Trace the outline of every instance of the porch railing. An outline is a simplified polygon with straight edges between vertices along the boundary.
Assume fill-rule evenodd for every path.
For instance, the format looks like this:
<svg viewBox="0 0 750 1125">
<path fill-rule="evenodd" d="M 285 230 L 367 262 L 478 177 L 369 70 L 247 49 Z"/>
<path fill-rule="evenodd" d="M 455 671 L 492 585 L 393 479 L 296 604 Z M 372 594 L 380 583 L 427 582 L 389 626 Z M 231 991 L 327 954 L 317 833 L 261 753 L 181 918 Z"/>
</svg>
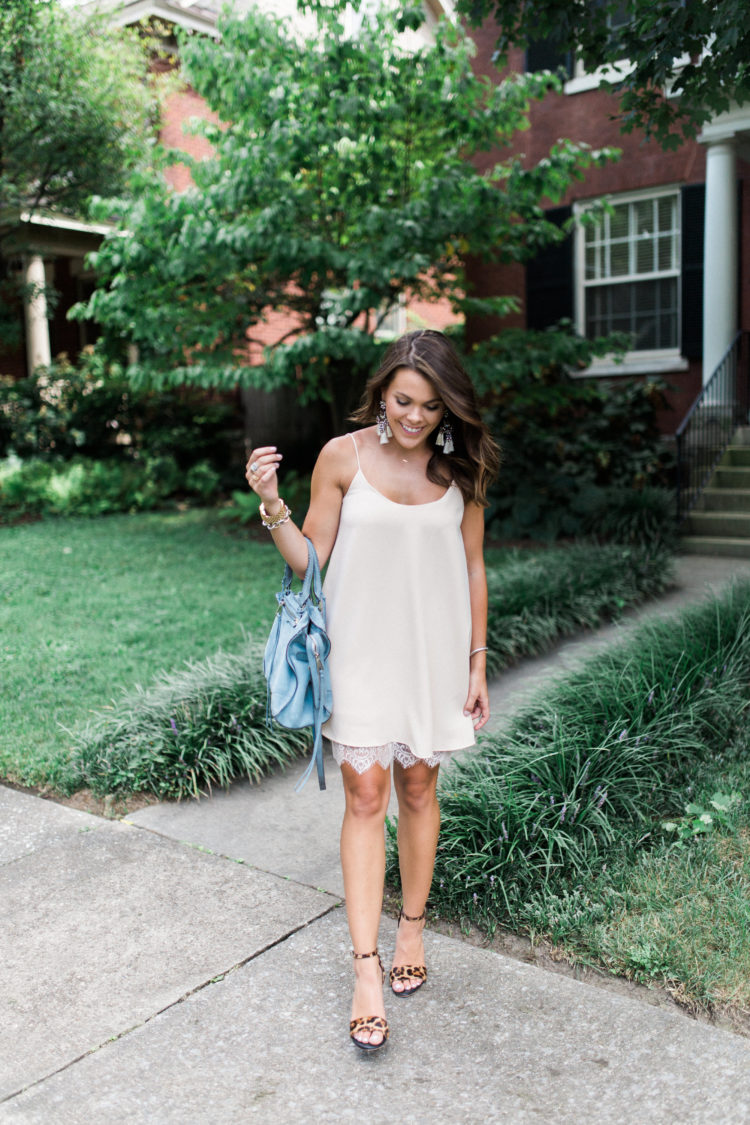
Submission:
<svg viewBox="0 0 750 1125">
<path fill-rule="evenodd" d="M 747 423 L 750 406 L 750 372 L 747 333 L 739 332 L 688 412 L 676 433 L 677 451 L 677 476 L 676 495 L 678 520 L 682 521 L 693 507 L 709 480 L 713 470 L 728 446 L 737 427 Z"/>
</svg>

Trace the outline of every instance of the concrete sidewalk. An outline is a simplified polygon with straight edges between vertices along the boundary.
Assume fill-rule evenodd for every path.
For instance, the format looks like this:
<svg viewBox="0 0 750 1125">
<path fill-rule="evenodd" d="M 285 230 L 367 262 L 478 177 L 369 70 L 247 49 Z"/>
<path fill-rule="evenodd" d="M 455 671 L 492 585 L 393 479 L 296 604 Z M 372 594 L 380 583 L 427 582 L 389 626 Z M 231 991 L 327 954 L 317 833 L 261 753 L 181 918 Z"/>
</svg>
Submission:
<svg viewBox="0 0 750 1125">
<path fill-rule="evenodd" d="M 347 1041 L 352 975 L 337 853 L 343 798 L 338 772 L 331 763 L 324 794 L 310 783 L 299 797 L 292 793 L 298 766 L 255 787 L 243 783 L 201 802 L 149 806 L 122 822 L 108 821 L 0 787 L 0 1121 L 69 1125 L 126 1122 L 231 1125 L 252 1120 L 280 1125 L 314 1122 L 482 1122 L 578 1125 L 701 1123 L 728 1125 L 750 1122 L 750 1041 L 674 1013 L 571 980 L 434 932 L 426 934 L 429 983 L 419 995 L 404 1001 L 385 993 L 392 1041 L 374 1057 L 362 1056 Z M 737 572 L 750 575 L 750 561 L 691 557 L 678 560 L 680 590 L 639 614 L 503 675 L 492 688 L 499 723 L 525 694 L 560 668 L 625 634 L 640 617 L 674 610 Z M 380 935 L 384 960 L 393 952 L 394 922 L 384 917 Z"/>
</svg>

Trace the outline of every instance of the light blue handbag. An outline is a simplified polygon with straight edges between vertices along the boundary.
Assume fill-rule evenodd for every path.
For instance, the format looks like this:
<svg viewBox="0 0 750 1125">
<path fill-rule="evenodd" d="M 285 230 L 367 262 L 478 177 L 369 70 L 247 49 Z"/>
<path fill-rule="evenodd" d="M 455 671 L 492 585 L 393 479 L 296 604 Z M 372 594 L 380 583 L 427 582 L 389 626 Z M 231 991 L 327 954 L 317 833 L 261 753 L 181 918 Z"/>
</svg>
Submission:
<svg viewBox="0 0 750 1125">
<path fill-rule="evenodd" d="M 308 565 L 301 590 L 293 592 L 291 588 L 293 572 L 286 564 L 281 591 L 277 594 L 278 608 L 264 654 L 264 672 L 268 687 L 266 721 L 272 726 L 271 717 L 287 729 L 313 728 L 313 755 L 305 773 L 295 788 L 300 791 L 316 763 L 320 790 L 326 789 L 324 771 L 321 726 L 331 716 L 332 696 L 327 660 L 330 650 L 330 641 L 326 631 L 325 608 L 318 557 L 313 544 L 307 537 Z"/>
</svg>

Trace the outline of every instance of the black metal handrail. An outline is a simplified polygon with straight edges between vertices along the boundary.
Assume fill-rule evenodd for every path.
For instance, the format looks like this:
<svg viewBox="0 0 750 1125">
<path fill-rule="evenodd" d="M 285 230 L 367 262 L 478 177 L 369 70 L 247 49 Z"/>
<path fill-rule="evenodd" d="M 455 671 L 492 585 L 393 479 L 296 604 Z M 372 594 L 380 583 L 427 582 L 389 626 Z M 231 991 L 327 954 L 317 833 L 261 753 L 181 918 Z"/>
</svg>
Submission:
<svg viewBox="0 0 750 1125">
<path fill-rule="evenodd" d="M 678 520 L 683 520 L 695 504 L 711 476 L 713 470 L 728 446 L 737 427 L 747 422 L 750 405 L 750 369 L 748 363 L 747 333 L 739 332 L 685 417 L 676 433 L 677 451 L 677 471 L 676 494 Z"/>
</svg>

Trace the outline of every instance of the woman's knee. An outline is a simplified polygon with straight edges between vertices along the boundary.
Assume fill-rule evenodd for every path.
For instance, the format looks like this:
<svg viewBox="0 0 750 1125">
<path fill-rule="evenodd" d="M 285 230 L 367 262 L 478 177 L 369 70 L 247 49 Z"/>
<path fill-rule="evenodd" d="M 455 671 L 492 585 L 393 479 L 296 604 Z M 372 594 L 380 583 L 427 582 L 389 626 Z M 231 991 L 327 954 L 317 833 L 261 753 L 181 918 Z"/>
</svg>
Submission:
<svg viewBox="0 0 750 1125">
<path fill-rule="evenodd" d="M 412 774 L 411 769 L 415 770 L 419 768 L 415 766 L 410 769 L 405 769 L 398 782 L 397 791 L 400 810 L 415 813 L 420 813 L 433 806 L 436 801 L 436 778 L 432 771 L 420 770 Z"/>
<path fill-rule="evenodd" d="M 375 818 L 384 819 L 390 794 L 390 774 L 376 764 L 360 775 L 345 765 L 342 770 L 347 770 L 344 777 L 347 812 L 359 819 L 370 819 Z"/>
</svg>

